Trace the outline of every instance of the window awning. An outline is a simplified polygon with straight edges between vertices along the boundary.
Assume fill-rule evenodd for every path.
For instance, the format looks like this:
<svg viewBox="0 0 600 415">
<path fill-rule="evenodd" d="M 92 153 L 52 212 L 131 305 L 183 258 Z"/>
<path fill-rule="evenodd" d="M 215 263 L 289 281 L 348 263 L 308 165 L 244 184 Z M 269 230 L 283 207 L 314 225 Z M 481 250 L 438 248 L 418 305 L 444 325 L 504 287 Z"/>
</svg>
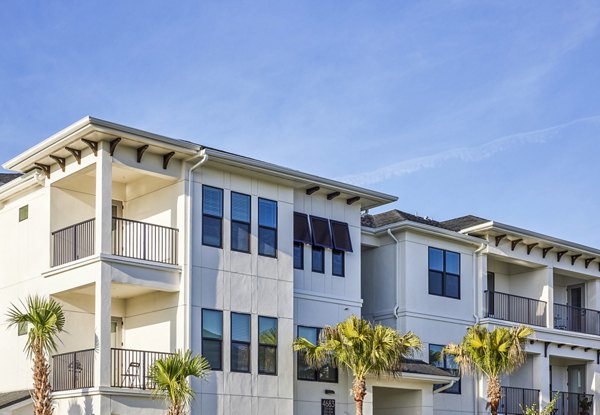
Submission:
<svg viewBox="0 0 600 415">
<path fill-rule="evenodd" d="M 349 230 L 348 224 L 347 223 L 330 220 L 333 239 L 333 246 L 335 249 L 344 251 L 348 252 L 352 252 L 352 245 Z"/>
<path fill-rule="evenodd" d="M 330 228 L 328 220 L 320 217 L 310 216 L 310 220 L 312 228 L 313 233 L 312 238 L 313 245 L 326 248 L 333 248 Z"/>
<path fill-rule="evenodd" d="M 302 213 L 294 212 L 294 242 L 309 244 L 312 242 L 311 234 L 307 215 Z"/>
</svg>

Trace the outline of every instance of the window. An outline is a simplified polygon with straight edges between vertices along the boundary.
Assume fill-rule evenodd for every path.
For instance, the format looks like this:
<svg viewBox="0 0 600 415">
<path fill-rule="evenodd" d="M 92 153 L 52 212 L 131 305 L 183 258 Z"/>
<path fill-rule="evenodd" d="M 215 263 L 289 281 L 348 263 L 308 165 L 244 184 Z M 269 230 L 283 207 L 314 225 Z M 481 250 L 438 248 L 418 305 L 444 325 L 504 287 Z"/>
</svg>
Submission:
<svg viewBox="0 0 600 415">
<path fill-rule="evenodd" d="M 18 336 L 28 335 L 28 324 L 25 322 L 20 322 L 22 323 L 18 323 Z"/>
<path fill-rule="evenodd" d="M 27 219 L 28 219 L 28 205 L 26 205 L 19 208 L 19 222 L 23 221 Z"/>
<path fill-rule="evenodd" d="M 332 252 L 332 274 L 336 276 L 345 277 L 345 256 L 344 251 L 334 249 Z"/>
<path fill-rule="evenodd" d="M 259 216 L 258 239 L 258 253 L 263 256 L 276 257 L 277 245 L 277 202 L 270 200 L 259 198 L 259 203 L 258 210 Z"/>
<path fill-rule="evenodd" d="M 251 208 L 251 198 L 249 195 L 233 192 L 231 194 L 231 250 L 249 253 L 250 251 L 250 236 L 251 232 L 250 228 L 251 216 L 250 212 Z"/>
<path fill-rule="evenodd" d="M 308 221 L 308 216 L 302 213 L 294 212 L 294 242 L 309 244 L 312 242 L 311 234 Z"/>
<path fill-rule="evenodd" d="M 332 234 L 333 240 L 333 247 L 338 250 L 352 252 L 352 247 L 348 224 L 343 222 L 334 221 L 330 221 L 331 225 Z"/>
<path fill-rule="evenodd" d="M 442 296 L 459 299 L 460 297 L 460 254 L 453 252 L 430 247 L 429 252 L 429 294 Z"/>
<path fill-rule="evenodd" d="M 299 380 L 330 382 L 337 383 L 338 379 L 338 373 L 337 369 L 331 366 L 325 366 L 318 369 L 314 369 L 307 365 L 304 359 L 304 353 L 298 351 L 297 362 L 297 376 Z M 315 345 L 317 344 L 321 329 L 312 327 L 298 326 L 298 337 L 303 337 Z"/>
<path fill-rule="evenodd" d="M 333 248 L 330 229 L 328 219 L 312 216 L 310 217 L 313 234 L 313 238 L 312 242 L 314 246 L 317 246 L 325 248 Z"/>
<path fill-rule="evenodd" d="M 302 270 L 304 267 L 304 244 L 300 242 L 294 242 L 294 268 Z"/>
<path fill-rule="evenodd" d="M 251 340 L 250 336 L 251 330 L 250 314 L 232 313 L 231 314 L 231 372 L 250 372 L 250 362 Z"/>
<path fill-rule="evenodd" d="M 312 271 L 314 272 L 323 273 L 325 272 L 324 267 L 324 248 L 316 246 L 312 246 Z"/>
<path fill-rule="evenodd" d="M 429 362 L 430 364 L 447 371 L 454 376 L 459 376 L 458 366 L 455 362 L 453 356 L 449 355 L 443 355 L 442 351 L 445 346 L 433 344 L 429 344 Z M 461 394 L 461 381 L 459 380 L 451 387 L 441 393 Z M 438 384 L 433 386 L 434 390 L 435 390 L 443 386 Z"/>
<path fill-rule="evenodd" d="M 223 190 L 205 185 L 203 187 L 203 200 L 202 207 L 203 211 L 202 228 L 202 241 L 203 245 L 221 248 L 222 246 L 222 230 L 223 208 Z"/>
<path fill-rule="evenodd" d="M 277 356 L 278 334 L 278 326 L 276 318 L 266 317 L 259 316 L 259 342 L 258 365 L 258 370 L 259 374 L 264 374 L 277 375 Z"/>
<path fill-rule="evenodd" d="M 202 312 L 202 355 L 206 358 L 210 365 L 212 370 L 222 370 L 222 342 L 223 330 L 222 317 L 223 319 L 222 311 L 203 309 Z"/>
</svg>

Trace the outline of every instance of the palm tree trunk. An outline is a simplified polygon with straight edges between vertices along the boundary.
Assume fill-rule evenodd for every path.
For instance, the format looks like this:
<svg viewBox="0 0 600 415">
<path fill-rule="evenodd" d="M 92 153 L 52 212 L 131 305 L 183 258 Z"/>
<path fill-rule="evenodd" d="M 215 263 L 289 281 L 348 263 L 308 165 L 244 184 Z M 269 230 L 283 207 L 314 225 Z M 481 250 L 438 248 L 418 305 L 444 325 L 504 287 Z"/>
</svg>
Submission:
<svg viewBox="0 0 600 415">
<path fill-rule="evenodd" d="M 34 387 L 32 393 L 32 399 L 35 411 L 35 415 L 52 415 L 53 411 L 52 402 L 50 397 L 51 389 L 49 374 L 49 366 L 42 348 L 41 345 L 35 345 L 33 354 L 34 360 L 33 368 L 34 382 Z"/>
<path fill-rule="evenodd" d="M 491 411 L 491 415 L 497 415 L 500 402 L 501 398 L 501 389 L 500 380 L 497 376 L 493 376 L 488 379 L 487 393 L 488 405 Z"/>
<path fill-rule="evenodd" d="M 366 382 L 364 378 L 357 378 L 355 377 L 353 381 L 352 392 L 354 397 L 355 403 L 355 415 L 363 415 L 363 406 L 364 398 L 366 394 Z"/>
</svg>

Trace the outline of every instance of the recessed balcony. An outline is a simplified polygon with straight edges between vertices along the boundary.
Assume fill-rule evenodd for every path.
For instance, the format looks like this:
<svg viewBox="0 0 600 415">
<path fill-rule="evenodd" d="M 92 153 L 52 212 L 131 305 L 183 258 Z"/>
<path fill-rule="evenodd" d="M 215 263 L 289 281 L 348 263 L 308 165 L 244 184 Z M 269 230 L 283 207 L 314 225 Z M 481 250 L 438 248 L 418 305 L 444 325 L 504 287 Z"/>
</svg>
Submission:
<svg viewBox="0 0 600 415">
<path fill-rule="evenodd" d="M 503 415 L 521 415 L 523 412 L 523 408 L 530 407 L 534 404 L 539 405 L 539 398 L 540 390 L 536 389 L 532 389 L 511 387 L 501 387 L 501 392 L 502 396 L 500 402 L 498 414 Z"/>
<path fill-rule="evenodd" d="M 556 329 L 596 335 L 600 335 L 600 312 L 596 310 L 554 303 L 554 328 Z"/>
<path fill-rule="evenodd" d="M 178 265 L 178 229 L 119 217 L 112 217 L 112 255 L 173 265 Z M 95 253 L 95 219 L 93 218 L 52 232 L 52 267 L 61 265 L 91 256 Z"/>
<path fill-rule="evenodd" d="M 485 291 L 485 317 L 514 322 L 529 325 L 544 327 L 546 326 L 546 309 L 547 303 L 543 301 L 531 298 L 493 291 Z"/>
<path fill-rule="evenodd" d="M 557 391 L 552 391 L 552 398 L 558 394 L 557 404 L 553 413 L 556 415 L 570 415 L 593 414 L 593 394 L 573 393 Z"/>
</svg>

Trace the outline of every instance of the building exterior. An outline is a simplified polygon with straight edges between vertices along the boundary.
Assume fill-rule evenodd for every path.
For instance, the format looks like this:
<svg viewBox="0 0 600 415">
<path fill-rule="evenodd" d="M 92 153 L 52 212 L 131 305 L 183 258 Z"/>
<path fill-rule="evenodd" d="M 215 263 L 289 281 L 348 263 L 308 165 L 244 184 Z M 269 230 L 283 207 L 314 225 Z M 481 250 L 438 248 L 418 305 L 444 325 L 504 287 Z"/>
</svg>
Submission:
<svg viewBox="0 0 600 415">
<path fill-rule="evenodd" d="M 582 413 L 584 399 L 597 401 L 600 351 L 600 250 L 471 216 L 439 222 L 395 210 L 373 215 L 367 211 L 395 201 L 395 197 L 188 142 L 86 117 L 2 165 L 15 173 L 0 175 L 0 226 L 8 236 L 0 240 L 0 310 L 33 293 L 54 297 L 65 307 L 67 326 L 58 352 L 51 358 L 56 414 L 162 414 L 164 403 L 151 398 L 152 384 L 146 375 L 154 360 L 180 349 L 190 349 L 207 357 L 213 369 L 207 380 L 192 382 L 197 394 L 192 414 L 353 414 L 349 374 L 332 368 L 310 369 L 291 349 L 297 335 L 316 340 L 320 329 L 355 314 L 421 336 L 425 350 L 406 363 L 397 377 L 369 378 L 364 414 L 448 415 L 485 413 L 485 381 L 460 375 L 450 360 L 439 356 L 443 345 L 461 340 L 467 327 L 477 322 L 490 327 L 526 324 L 536 327 L 525 366 L 504 380 L 503 414 L 521 414 L 519 404 L 546 403 L 559 391 L 559 415 Z M 0 376 L 0 415 L 32 413 L 27 391 L 31 384 L 29 364 L 22 352 L 27 326 L 1 334 L 0 354 L 5 376 Z"/>
</svg>

